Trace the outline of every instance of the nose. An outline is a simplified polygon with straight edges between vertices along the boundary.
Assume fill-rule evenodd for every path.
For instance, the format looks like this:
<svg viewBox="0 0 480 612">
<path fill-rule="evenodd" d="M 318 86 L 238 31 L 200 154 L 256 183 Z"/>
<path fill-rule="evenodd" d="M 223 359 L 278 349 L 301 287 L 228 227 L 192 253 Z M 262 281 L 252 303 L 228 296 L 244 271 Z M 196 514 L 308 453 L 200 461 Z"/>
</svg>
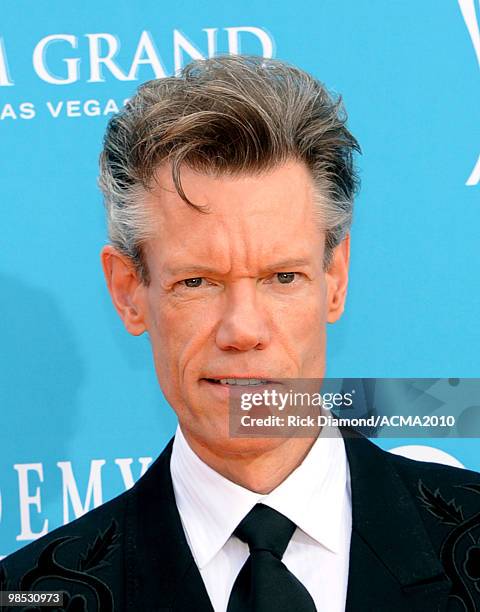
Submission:
<svg viewBox="0 0 480 612">
<path fill-rule="evenodd" d="M 217 346 L 223 350 L 247 351 L 252 349 L 261 350 L 268 345 L 270 338 L 269 330 L 265 314 L 259 301 L 254 282 L 249 279 L 242 279 L 229 288 L 225 295 L 225 305 L 220 324 L 217 329 L 216 340 Z"/>
</svg>

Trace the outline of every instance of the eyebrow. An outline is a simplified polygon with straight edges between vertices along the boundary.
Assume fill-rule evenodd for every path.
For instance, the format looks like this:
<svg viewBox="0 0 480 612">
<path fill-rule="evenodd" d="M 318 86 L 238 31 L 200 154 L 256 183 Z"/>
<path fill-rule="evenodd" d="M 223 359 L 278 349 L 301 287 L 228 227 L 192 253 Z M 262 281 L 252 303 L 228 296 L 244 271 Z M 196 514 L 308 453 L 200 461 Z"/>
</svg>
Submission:
<svg viewBox="0 0 480 612">
<path fill-rule="evenodd" d="M 168 274 L 176 276 L 186 274 L 196 274 L 200 275 L 209 274 L 223 274 L 225 273 L 215 268 L 203 265 L 192 265 L 188 266 L 184 266 L 176 268 L 167 268 Z M 261 272 L 273 272 L 282 269 L 294 268 L 307 266 L 311 264 L 310 260 L 303 258 L 291 258 L 278 261 L 263 268 Z"/>
<path fill-rule="evenodd" d="M 167 268 L 167 274 L 174 276 L 186 274 L 196 274 L 194 273 L 203 274 L 222 274 L 218 269 L 213 268 L 203 265 L 192 265 L 188 266 L 184 266 L 176 268 Z"/>
<path fill-rule="evenodd" d="M 311 261 L 305 258 L 291 258 L 287 259 L 281 260 L 273 264 L 266 267 L 264 271 L 274 271 L 279 269 L 304 267 L 310 265 Z"/>
</svg>

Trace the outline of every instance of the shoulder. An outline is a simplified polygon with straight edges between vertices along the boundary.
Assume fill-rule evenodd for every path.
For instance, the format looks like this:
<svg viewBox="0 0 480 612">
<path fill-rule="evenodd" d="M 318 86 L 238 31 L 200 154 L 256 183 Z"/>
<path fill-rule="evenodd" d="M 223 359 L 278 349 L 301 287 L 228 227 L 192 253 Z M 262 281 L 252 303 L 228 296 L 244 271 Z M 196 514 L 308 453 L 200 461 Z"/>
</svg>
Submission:
<svg viewBox="0 0 480 612">
<path fill-rule="evenodd" d="M 441 559 L 444 567 L 454 566 L 457 574 L 464 574 L 471 580 L 480 580 L 478 561 L 480 553 L 480 473 L 470 470 L 436 463 L 413 460 L 381 450 L 380 452 L 401 480 L 410 497 L 417 509 L 418 515 Z M 412 517 L 404 517 L 412 525 Z"/>
<path fill-rule="evenodd" d="M 68 524 L 56 529 L 5 558 L 0 564 L 0 590 L 64 590 L 67 594 L 75 592 L 77 607 L 83 598 L 85 605 L 90 597 L 96 598 L 104 604 L 100 609 L 113 609 L 114 599 L 112 589 L 123 574 L 123 552 L 129 503 L 133 492 L 128 491 Z"/>
<path fill-rule="evenodd" d="M 447 465 L 439 463 L 422 461 L 407 458 L 382 449 L 366 437 L 356 434 L 353 436 L 345 439 L 349 461 L 362 466 L 361 470 L 356 470 L 357 474 L 366 475 L 373 478 L 383 475 L 398 476 L 411 492 L 416 492 L 422 484 L 436 487 L 441 487 L 445 490 L 456 490 L 471 485 L 480 485 L 480 473 L 472 470 Z"/>
<path fill-rule="evenodd" d="M 414 460 L 385 451 L 381 451 L 400 476 L 408 488 L 422 497 L 427 487 L 432 487 L 440 492 L 459 493 L 466 499 L 472 499 L 475 505 L 480 505 L 480 473 L 472 470 L 437 463 Z M 463 492 L 477 493 L 471 497 L 469 494 L 463 495 Z"/>
<path fill-rule="evenodd" d="M 463 537 L 467 534 L 471 543 L 480 533 L 480 473 L 470 470 L 436 463 L 413 460 L 383 450 L 369 440 L 363 437 L 346 441 L 352 477 L 352 487 L 361 493 L 364 498 L 368 497 L 368 504 L 379 512 L 388 506 L 391 511 L 395 508 L 409 508 L 409 514 L 403 518 L 403 522 L 412 525 L 416 518 L 421 520 L 431 537 L 441 546 L 447 535 Z M 372 499 L 372 495 L 383 500 L 381 506 Z M 471 529 L 478 529 L 479 534 L 473 534 Z"/>
<path fill-rule="evenodd" d="M 44 591 L 49 590 L 63 591 L 64 595 L 63 607 L 57 609 L 74 610 L 100 610 L 104 612 L 127 609 L 136 609 L 129 598 L 135 596 L 139 583 L 144 577 L 132 571 L 132 565 L 137 557 L 140 529 L 148 542 L 153 536 L 153 531 L 157 530 L 156 541 L 162 542 L 168 535 L 169 521 L 165 518 L 174 503 L 169 467 L 172 444 L 172 439 L 156 460 L 131 489 L 74 521 L 53 531 L 4 559 L 0 564 L 0 590 Z M 145 528 L 145 515 L 153 518 Z M 170 557 L 158 555 L 168 561 Z"/>
<path fill-rule="evenodd" d="M 442 499 L 451 502 L 450 507 L 453 508 L 455 504 L 461 502 L 465 507 L 480 510 L 480 473 L 472 470 L 442 464 L 411 459 L 385 451 L 376 446 L 376 451 L 391 467 L 398 476 L 420 506 L 430 512 L 438 511 L 438 505 L 442 503 Z"/>
</svg>

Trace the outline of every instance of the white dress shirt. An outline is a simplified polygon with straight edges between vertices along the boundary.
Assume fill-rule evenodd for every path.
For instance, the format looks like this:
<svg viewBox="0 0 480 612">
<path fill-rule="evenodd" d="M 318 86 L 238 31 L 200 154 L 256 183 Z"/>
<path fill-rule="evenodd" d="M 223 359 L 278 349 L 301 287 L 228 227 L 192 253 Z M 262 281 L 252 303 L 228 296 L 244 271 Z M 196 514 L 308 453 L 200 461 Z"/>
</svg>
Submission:
<svg viewBox="0 0 480 612">
<path fill-rule="evenodd" d="M 343 439 L 337 429 L 335 437 L 327 437 L 323 430 L 302 463 L 277 487 L 267 495 L 261 495 L 236 484 L 221 475 L 206 464 L 192 451 L 178 427 L 174 441 L 170 466 L 176 502 L 189 546 L 203 580 L 215 612 L 225 612 L 235 579 L 249 555 L 248 546 L 232 534 L 241 521 L 255 505 L 260 502 L 275 509 L 298 525 L 281 560 L 308 590 L 320 612 L 344 612 L 348 579 L 351 526 L 351 503 L 350 476 Z"/>
</svg>

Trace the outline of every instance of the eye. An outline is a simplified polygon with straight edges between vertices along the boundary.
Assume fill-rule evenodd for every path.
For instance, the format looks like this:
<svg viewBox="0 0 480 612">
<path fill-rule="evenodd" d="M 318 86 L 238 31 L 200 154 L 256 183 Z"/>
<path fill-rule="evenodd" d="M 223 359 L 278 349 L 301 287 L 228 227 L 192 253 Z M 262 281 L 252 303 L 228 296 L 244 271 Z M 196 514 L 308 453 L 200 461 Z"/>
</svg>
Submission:
<svg viewBox="0 0 480 612">
<path fill-rule="evenodd" d="M 297 273 L 291 272 L 286 272 L 284 273 L 277 273 L 277 277 L 278 281 L 282 284 L 287 284 L 292 283 L 295 279 L 295 274 Z"/>
<path fill-rule="evenodd" d="M 194 278 L 186 279 L 182 281 L 181 282 L 187 287 L 192 288 L 196 288 L 201 286 L 204 279 L 201 277 L 198 277 Z"/>
</svg>

